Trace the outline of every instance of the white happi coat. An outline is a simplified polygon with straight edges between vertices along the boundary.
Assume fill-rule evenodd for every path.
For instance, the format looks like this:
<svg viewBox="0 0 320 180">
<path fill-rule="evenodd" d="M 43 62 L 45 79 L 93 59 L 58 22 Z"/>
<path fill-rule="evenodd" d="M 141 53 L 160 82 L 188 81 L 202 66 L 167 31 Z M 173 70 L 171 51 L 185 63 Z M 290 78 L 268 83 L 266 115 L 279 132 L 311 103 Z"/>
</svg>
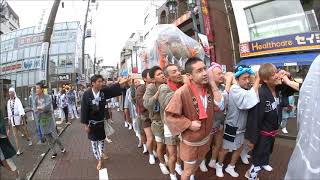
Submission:
<svg viewBox="0 0 320 180">
<path fill-rule="evenodd" d="M 7 108 L 8 116 L 10 122 L 12 126 L 22 125 L 23 123 L 23 119 L 20 117 L 25 115 L 25 111 L 24 110 L 21 102 L 19 98 L 15 96 L 15 99 L 9 99 L 7 104 Z M 12 114 L 11 106 L 13 103 L 14 100 L 14 113 Z"/>
</svg>

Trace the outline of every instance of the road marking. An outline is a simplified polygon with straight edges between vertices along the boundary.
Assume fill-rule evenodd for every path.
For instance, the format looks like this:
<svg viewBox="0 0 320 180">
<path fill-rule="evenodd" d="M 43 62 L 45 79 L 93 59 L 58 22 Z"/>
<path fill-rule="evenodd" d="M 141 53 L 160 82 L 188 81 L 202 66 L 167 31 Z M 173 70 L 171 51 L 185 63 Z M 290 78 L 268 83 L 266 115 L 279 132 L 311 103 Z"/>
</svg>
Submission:
<svg viewBox="0 0 320 180">
<path fill-rule="evenodd" d="M 105 168 L 100 170 L 99 171 L 99 180 L 109 180 L 108 175 L 108 173 L 107 168 Z"/>
</svg>

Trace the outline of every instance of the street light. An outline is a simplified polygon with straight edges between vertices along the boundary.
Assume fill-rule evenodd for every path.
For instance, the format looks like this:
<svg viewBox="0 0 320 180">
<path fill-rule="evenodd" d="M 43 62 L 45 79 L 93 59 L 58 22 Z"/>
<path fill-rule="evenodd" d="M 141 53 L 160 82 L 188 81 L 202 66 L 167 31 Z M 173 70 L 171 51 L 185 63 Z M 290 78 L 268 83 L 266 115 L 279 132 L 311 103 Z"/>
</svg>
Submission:
<svg viewBox="0 0 320 180">
<path fill-rule="evenodd" d="M 169 14 L 176 14 L 177 1 L 175 0 L 167 0 L 166 4 L 166 8 L 167 6 L 169 10 Z"/>
<path fill-rule="evenodd" d="M 195 37 L 196 41 L 199 41 L 198 36 L 197 20 L 194 12 L 194 9 L 196 5 L 195 0 L 188 0 L 188 6 L 192 16 L 193 25 L 194 33 L 195 33 Z"/>
</svg>

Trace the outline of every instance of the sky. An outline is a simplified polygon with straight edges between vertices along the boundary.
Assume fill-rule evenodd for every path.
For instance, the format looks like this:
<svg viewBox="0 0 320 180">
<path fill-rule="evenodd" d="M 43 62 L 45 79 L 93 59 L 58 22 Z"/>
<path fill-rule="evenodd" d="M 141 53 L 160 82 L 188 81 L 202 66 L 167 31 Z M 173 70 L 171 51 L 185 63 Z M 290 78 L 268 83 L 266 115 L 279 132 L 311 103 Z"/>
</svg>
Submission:
<svg viewBox="0 0 320 180">
<path fill-rule="evenodd" d="M 150 0 L 133 0 L 129 1 L 121 0 L 95 0 L 99 3 L 97 11 L 94 11 L 95 7 L 91 5 L 93 24 L 92 22 L 93 33 L 96 36 L 86 40 L 86 53 L 90 53 L 93 58 L 94 50 L 94 43 L 96 39 L 96 56 L 104 59 L 103 65 L 116 65 L 120 60 L 120 53 L 126 41 L 134 31 L 143 29 L 144 15 L 144 11 Z M 13 9 L 18 15 L 20 19 L 20 27 L 23 28 L 37 25 L 39 23 L 43 9 L 46 9 L 45 23 L 46 23 L 54 0 L 31 1 L 23 0 L 8 0 L 8 2 Z M 79 0 L 61 0 L 64 4 L 64 9 L 60 3 L 60 5 L 55 22 L 74 21 L 80 21 L 83 28 L 83 21 L 84 23 L 87 1 Z M 91 15 L 87 18 L 90 19 Z"/>
</svg>

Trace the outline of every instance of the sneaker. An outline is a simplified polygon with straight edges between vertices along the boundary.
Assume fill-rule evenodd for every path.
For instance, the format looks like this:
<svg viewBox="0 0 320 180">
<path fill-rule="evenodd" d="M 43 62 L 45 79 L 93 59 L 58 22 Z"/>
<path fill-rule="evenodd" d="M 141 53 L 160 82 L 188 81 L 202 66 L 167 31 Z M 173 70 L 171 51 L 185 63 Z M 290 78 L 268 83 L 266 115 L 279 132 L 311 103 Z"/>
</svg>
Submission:
<svg viewBox="0 0 320 180">
<path fill-rule="evenodd" d="M 66 149 L 64 147 L 61 151 L 61 153 L 65 153 L 66 151 Z"/>
<path fill-rule="evenodd" d="M 148 152 L 147 147 L 147 145 L 145 144 L 143 144 L 143 154 L 147 153 Z"/>
<path fill-rule="evenodd" d="M 165 164 L 160 163 L 159 166 L 162 173 L 162 174 L 167 175 L 170 173 Z"/>
<path fill-rule="evenodd" d="M 244 164 L 248 165 L 249 163 L 248 157 L 246 152 L 244 151 L 242 151 L 240 155 L 241 160 L 243 163 Z"/>
<path fill-rule="evenodd" d="M 216 176 L 219 177 L 224 177 L 223 170 L 223 164 L 221 165 L 218 164 L 220 163 L 216 163 Z"/>
<path fill-rule="evenodd" d="M 21 137 L 24 137 L 24 134 L 21 134 Z"/>
<path fill-rule="evenodd" d="M 177 174 L 170 174 L 170 180 L 178 180 L 177 176 L 175 175 Z"/>
<path fill-rule="evenodd" d="M 131 130 L 132 130 L 132 126 L 129 122 L 129 126 L 128 129 Z"/>
<path fill-rule="evenodd" d="M 216 167 L 216 160 L 211 159 L 208 165 L 210 167 L 215 169 Z"/>
<path fill-rule="evenodd" d="M 154 155 L 149 155 L 149 164 L 153 165 L 154 163 L 155 165 L 155 159 Z"/>
<path fill-rule="evenodd" d="M 42 143 L 42 141 L 40 139 L 37 143 L 37 145 L 41 145 Z"/>
<path fill-rule="evenodd" d="M 208 170 L 205 163 L 205 160 L 203 160 L 200 165 L 200 170 L 203 172 L 207 172 Z"/>
<path fill-rule="evenodd" d="M 57 157 L 57 153 L 53 153 L 55 154 L 52 154 L 51 159 L 53 159 Z"/>
<path fill-rule="evenodd" d="M 121 111 L 120 110 L 120 108 L 117 108 L 117 112 Z"/>
<path fill-rule="evenodd" d="M 140 140 L 139 143 L 137 147 L 140 148 L 142 148 L 142 144 Z"/>
<path fill-rule="evenodd" d="M 168 158 L 167 154 L 164 155 L 165 163 L 168 164 Z"/>
<path fill-rule="evenodd" d="M 285 134 L 288 134 L 288 132 L 286 128 L 282 128 L 282 132 Z"/>
<path fill-rule="evenodd" d="M 262 168 L 269 172 L 270 172 L 274 169 L 269 165 L 265 165 L 263 166 L 262 167 Z"/>
<path fill-rule="evenodd" d="M 183 171 L 182 170 L 181 164 L 177 164 L 176 162 L 175 171 L 181 176 Z"/>
<path fill-rule="evenodd" d="M 195 180 L 195 175 L 191 175 L 190 178 L 190 180 Z"/>
<path fill-rule="evenodd" d="M 156 152 L 156 151 L 153 150 L 153 154 L 156 159 L 158 156 Z"/>
<path fill-rule="evenodd" d="M 228 167 L 224 170 L 233 177 L 239 177 L 239 175 L 235 170 L 235 166 L 228 165 Z"/>
<path fill-rule="evenodd" d="M 127 122 L 125 122 L 125 128 L 129 128 L 127 127 L 129 126 Z"/>
<path fill-rule="evenodd" d="M 30 140 L 28 144 L 28 146 L 32 146 L 33 144 L 32 140 Z"/>
</svg>

